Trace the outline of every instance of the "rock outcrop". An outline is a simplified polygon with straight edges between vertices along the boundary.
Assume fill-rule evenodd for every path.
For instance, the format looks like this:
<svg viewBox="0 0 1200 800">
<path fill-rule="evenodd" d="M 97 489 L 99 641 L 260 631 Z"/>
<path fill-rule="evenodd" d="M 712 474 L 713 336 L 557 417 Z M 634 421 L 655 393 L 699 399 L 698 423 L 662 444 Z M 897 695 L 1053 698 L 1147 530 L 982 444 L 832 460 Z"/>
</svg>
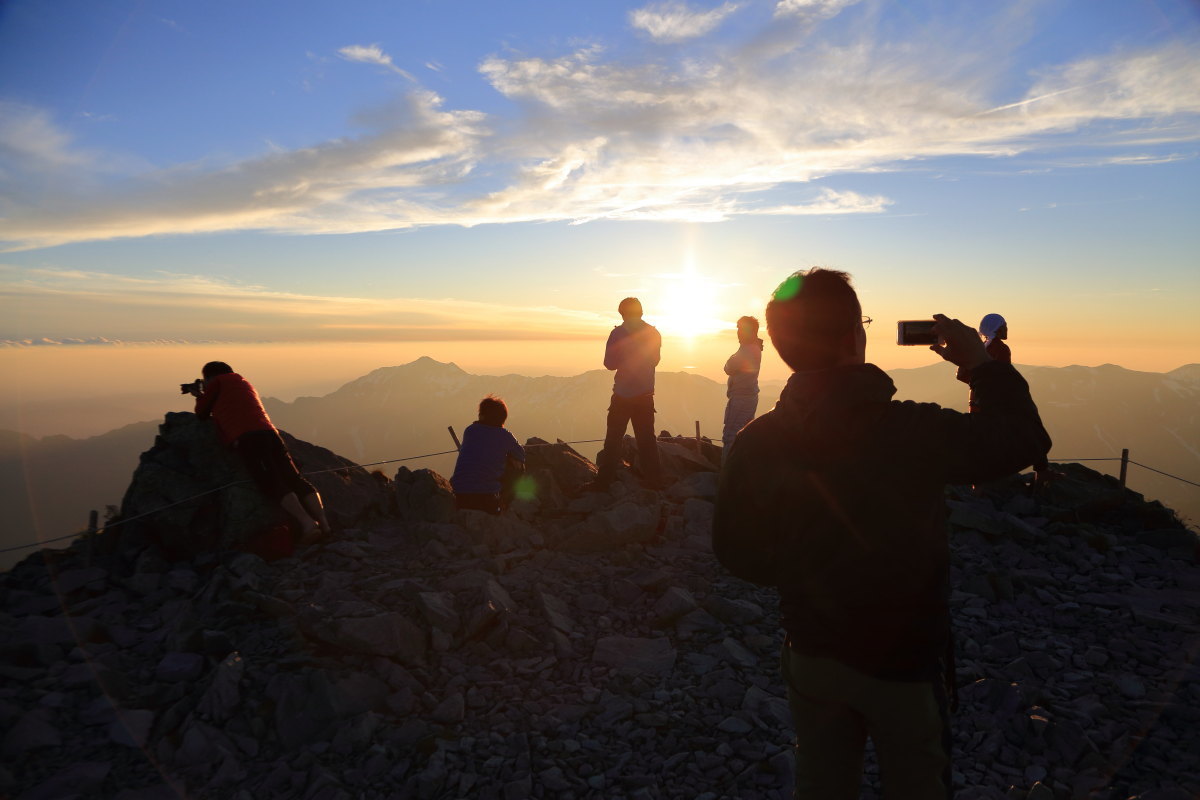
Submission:
<svg viewBox="0 0 1200 800">
<path fill-rule="evenodd" d="M 168 514 L 163 529 L 122 536 L 113 551 L 88 542 L 31 556 L 0 578 L 0 751 L 0 797 L 215 798 L 753 798 L 786 797 L 791 778 L 790 715 L 776 668 L 780 640 L 774 593 L 735 580 L 721 569 L 708 549 L 715 473 L 688 469 L 666 492 L 647 491 L 626 475 L 604 493 L 574 493 L 594 471 L 561 445 L 531 458 L 548 502 L 528 502 L 503 517 L 445 509 L 441 476 L 403 473 L 390 485 L 351 466 L 331 465 L 348 494 L 318 484 L 332 507 L 357 519 L 328 541 L 271 562 L 233 547 L 241 498 L 214 497 L 208 510 Z M 1166 511 L 1082 467 L 1065 465 L 1068 476 L 1035 498 L 1015 479 L 985 497 L 949 490 L 960 709 L 955 721 L 955 780 L 959 798 L 1188 798 L 1200 791 L 1199 571 L 1195 538 Z M 160 493 L 130 489 L 127 514 L 179 498 L 171 483 L 222 456 L 181 416 L 169 420 L 135 481 Z M 194 531 L 208 545 L 191 555 L 159 549 L 153 541 Z M 878 798 L 878 769 L 869 760 L 863 797 Z M 302 444 L 289 442 L 298 461 L 308 465 Z"/>
</svg>

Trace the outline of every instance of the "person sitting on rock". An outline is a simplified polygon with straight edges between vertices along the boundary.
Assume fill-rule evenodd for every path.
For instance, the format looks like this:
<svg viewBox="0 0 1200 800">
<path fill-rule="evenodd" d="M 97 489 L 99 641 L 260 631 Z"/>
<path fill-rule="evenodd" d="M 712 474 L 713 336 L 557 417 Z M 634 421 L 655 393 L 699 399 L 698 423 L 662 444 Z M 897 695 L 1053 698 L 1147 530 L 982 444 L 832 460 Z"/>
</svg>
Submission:
<svg viewBox="0 0 1200 800">
<path fill-rule="evenodd" d="M 737 334 L 739 349 L 725 362 L 724 371 L 728 377 L 727 388 L 727 404 L 725 412 L 722 439 L 722 455 L 728 454 L 739 431 L 754 418 L 758 404 L 759 387 L 758 382 L 764 341 L 758 336 L 760 322 L 753 316 L 744 316 L 737 320 Z"/>
<path fill-rule="evenodd" d="M 508 410 L 504 400 L 489 394 L 479 402 L 478 420 L 469 425 L 464 432 L 451 483 L 455 496 L 457 508 L 483 511 L 493 515 L 501 512 L 501 496 L 507 476 L 519 475 L 523 470 L 525 459 L 525 450 L 504 426 L 508 415 Z"/>
<path fill-rule="evenodd" d="M 742 428 L 721 472 L 713 522 L 713 550 L 719 561 L 737 577 L 780 590 L 781 623 L 786 632 L 780 665 L 795 725 L 796 799 L 848 800 L 859 796 L 866 739 L 874 740 L 885 798 L 951 797 L 949 694 L 953 687 L 949 607 L 950 553 L 946 530 L 945 484 L 995 479 L 1029 465 L 1051 446 L 1025 380 L 1012 366 L 993 360 L 975 331 L 959 321 L 934 314 L 940 343 L 930 347 L 941 357 L 969 370 L 980 410 L 968 415 L 932 404 L 897 401 L 892 378 L 866 360 L 866 331 L 859 300 L 845 272 L 816 269 L 793 274 L 778 287 L 766 309 L 768 337 L 793 372 L 775 408 Z"/>
<path fill-rule="evenodd" d="M 191 393 L 196 396 L 195 415 L 202 420 L 212 417 L 222 442 L 236 451 L 253 481 L 263 493 L 297 521 L 300 527 L 300 544 L 308 544 L 329 533 L 330 528 L 319 493 L 298 471 L 285 444 L 268 416 L 254 387 L 225 362 L 213 361 L 204 365 L 200 385 L 192 384 Z"/>
</svg>

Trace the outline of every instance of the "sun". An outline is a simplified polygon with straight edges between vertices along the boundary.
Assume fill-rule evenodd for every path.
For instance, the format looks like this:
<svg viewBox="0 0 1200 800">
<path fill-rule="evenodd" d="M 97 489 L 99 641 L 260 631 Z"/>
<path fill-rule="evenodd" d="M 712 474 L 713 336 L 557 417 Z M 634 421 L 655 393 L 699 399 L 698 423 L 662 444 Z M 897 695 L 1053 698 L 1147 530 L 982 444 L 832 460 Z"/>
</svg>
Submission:
<svg viewBox="0 0 1200 800">
<path fill-rule="evenodd" d="M 655 305 L 645 307 L 646 318 L 655 324 L 663 335 L 690 340 L 700 336 L 717 333 L 730 328 L 730 324 L 720 318 L 719 283 L 691 271 L 661 276 L 664 284 Z"/>
</svg>

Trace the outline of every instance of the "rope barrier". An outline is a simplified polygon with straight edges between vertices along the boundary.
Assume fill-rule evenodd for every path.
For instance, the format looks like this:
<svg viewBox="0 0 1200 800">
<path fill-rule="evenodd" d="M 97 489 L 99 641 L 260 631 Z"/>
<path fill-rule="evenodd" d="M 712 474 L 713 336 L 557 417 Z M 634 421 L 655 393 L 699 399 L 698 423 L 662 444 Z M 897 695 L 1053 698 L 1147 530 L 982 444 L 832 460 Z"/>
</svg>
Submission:
<svg viewBox="0 0 1200 800">
<path fill-rule="evenodd" d="M 1200 487 L 1200 484 L 1169 473 L 1167 473 L 1132 460 L 1128 462 L 1161 475 L 1163 475 L 1193 486 Z"/>
<path fill-rule="evenodd" d="M 153 515 L 188 502 L 248 481 L 234 481 L 130 518 L 120 520 L 102 526 L 106 530 Z M 456 454 L 459 450 L 448 450 L 438 452 L 361 464 L 349 464 L 345 466 L 327 469 L 303 472 L 302 475 L 314 475 L 422 459 L 445 455 Z M 76 537 L 91 531 L 83 530 L 57 537 L 0 549 L 1 554 L 43 545 Z M 1200 484 L 1129 459 L 1128 463 L 1199 488 Z M 546 442 L 523 446 L 526 449 L 549 446 L 600 443 L 605 439 Z M 1121 457 L 1107 457 L 1105 458 L 1056 458 L 1055 461 L 1061 463 L 1080 462 L 1123 461 Z"/>
</svg>

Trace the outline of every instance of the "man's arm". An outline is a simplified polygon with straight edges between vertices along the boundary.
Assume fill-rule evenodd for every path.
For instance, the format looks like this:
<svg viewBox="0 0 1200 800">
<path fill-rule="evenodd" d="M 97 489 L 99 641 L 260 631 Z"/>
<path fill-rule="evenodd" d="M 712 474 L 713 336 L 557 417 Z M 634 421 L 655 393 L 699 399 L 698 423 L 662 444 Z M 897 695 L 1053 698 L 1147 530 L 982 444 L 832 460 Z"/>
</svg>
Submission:
<svg viewBox="0 0 1200 800">
<path fill-rule="evenodd" d="M 651 366 L 656 366 L 660 363 L 661 357 L 661 346 L 662 340 L 661 335 L 657 329 L 652 327 L 653 335 L 653 349 L 651 362 Z"/>
<path fill-rule="evenodd" d="M 615 370 L 621 367 L 622 355 L 622 341 L 619 335 L 619 328 L 614 328 L 607 340 L 604 359 L 604 365 L 607 370 Z"/>
<path fill-rule="evenodd" d="M 197 395 L 194 412 L 197 417 L 202 420 L 208 419 L 219 394 L 219 382 L 214 380 L 205 382 L 203 390 Z"/>
</svg>

